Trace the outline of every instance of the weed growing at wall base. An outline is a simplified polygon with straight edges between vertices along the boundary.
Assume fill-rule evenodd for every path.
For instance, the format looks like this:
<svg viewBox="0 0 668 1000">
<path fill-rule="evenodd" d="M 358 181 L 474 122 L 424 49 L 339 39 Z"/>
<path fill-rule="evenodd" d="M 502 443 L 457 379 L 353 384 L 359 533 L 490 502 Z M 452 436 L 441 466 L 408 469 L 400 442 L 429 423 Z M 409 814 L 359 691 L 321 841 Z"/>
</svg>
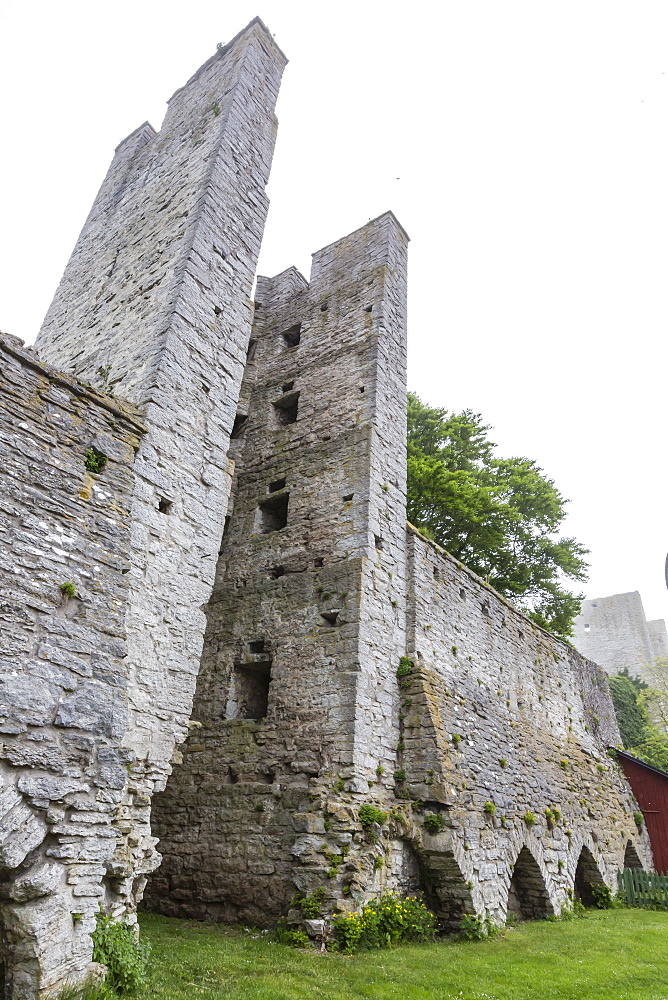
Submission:
<svg viewBox="0 0 668 1000">
<path fill-rule="evenodd" d="M 351 954 L 361 949 L 373 949 L 387 947 L 403 942 L 414 942 L 431 940 L 435 937 L 437 924 L 435 916 L 418 897 L 412 896 L 403 898 L 389 893 L 365 904 L 358 913 L 349 913 L 333 918 L 333 930 L 336 946 L 345 953 Z"/>
<path fill-rule="evenodd" d="M 145 983 L 147 963 L 150 952 L 150 944 L 139 940 L 137 928 L 113 920 L 110 916 L 100 913 L 97 917 L 97 926 L 92 936 L 93 942 L 93 960 L 107 967 L 108 971 L 105 985 L 112 989 L 120 996 L 136 993 Z"/>
</svg>

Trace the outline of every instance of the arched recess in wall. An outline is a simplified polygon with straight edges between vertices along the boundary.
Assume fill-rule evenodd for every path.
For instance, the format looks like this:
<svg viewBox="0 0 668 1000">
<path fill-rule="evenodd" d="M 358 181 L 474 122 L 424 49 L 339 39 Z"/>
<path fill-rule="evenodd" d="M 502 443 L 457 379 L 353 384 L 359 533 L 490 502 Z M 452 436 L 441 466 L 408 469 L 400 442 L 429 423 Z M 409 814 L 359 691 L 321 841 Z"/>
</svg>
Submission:
<svg viewBox="0 0 668 1000">
<path fill-rule="evenodd" d="M 583 846 L 577 863 L 574 881 L 574 898 L 580 901 L 586 907 L 592 907 L 596 904 L 591 885 L 604 885 L 604 880 L 599 870 L 595 860 L 589 848 Z"/>
<path fill-rule="evenodd" d="M 643 865 L 631 840 L 628 840 L 626 845 L 624 857 L 624 868 L 636 869 L 643 870 Z"/>
<path fill-rule="evenodd" d="M 475 912 L 470 888 L 452 851 L 424 853 L 421 858 L 425 898 L 428 906 L 437 916 L 442 927 L 448 932 L 458 931 L 463 914 Z"/>
<path fill-rule="evenodd" d="M 544 877 L 536 860 L 525 845 L 521 850 L 516 860 L 509 888 L 507 911 L 520 919 L 543 919 L 554 914 L 554 907 L 550 899 Z"/>
</svg>

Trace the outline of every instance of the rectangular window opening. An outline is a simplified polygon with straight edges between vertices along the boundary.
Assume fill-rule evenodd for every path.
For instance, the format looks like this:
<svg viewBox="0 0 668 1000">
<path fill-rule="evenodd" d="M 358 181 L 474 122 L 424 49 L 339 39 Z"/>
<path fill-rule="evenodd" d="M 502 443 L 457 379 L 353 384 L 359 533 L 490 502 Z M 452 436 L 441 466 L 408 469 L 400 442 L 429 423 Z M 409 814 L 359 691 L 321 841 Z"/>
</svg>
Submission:
<svg viewBox="0 0 668 1000">
<path fill-rule="evenodd" d="M 294 381 L 289 381 L 282 385 L 282 391 L 285 393 L 292 391 L 294 388 Z"/>
<path fill-rule="evenodd" d="M 232 679 L 232 683 L 228 705 L 225 715 L 229 719 L 239 719 L 258 720 L 266 718 L 268 707 L 272 660 L 267 654 L 263 659 L 259 659 L 255 662 L 235 662 Z"/>
<path fill-rule="evenodd" d="M 296 323 L 281 334 L 287 348 L 291 348 L 295 347 L 300 343 L 301 335 L 301 323 Z"/>
<path fill-rule="evenodd" d="M 273 481 L 269 485 L 269 492 L 274 493 L 284 488 L 286 484 L 286 478 L 284 477 Z"/>
<path fill-rule="evenodd" d="M 258 506 L 258 518 L 257 529 L 262 533 L 268 533 L 284 528 L 287 524 L 289 497 L 289 493 L 283 493 L 270 497 Z"/>
<path fill-rule="evenodd" d="M 287 425 L 296 422 L 298 413 L 298 405 L 300 393 L 297 391 L 285 395 L 273 403 L 274 410 L 278 426 Z"/>
<path fill-rule="evenodd" d="M 231 439 L 235 439 L 243 437 L 248 418 L 248 414 L 238 413 L 235 417 L 233 427 L 230 436 Z"/>
</svg>

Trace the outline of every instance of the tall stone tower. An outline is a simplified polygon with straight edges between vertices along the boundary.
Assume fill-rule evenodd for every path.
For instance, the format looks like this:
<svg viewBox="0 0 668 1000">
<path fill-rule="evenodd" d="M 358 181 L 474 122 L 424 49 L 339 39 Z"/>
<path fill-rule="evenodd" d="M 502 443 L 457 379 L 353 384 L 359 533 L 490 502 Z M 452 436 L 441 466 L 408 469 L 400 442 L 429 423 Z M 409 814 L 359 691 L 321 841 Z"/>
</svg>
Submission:
<svg viewBox="0 0 668 1000">
<path fill-rule="evenodd" d="M 645 615 L 640 594 L 636 591 L 582 602 L 580 613 L 574 622 L 574 645 L 584 655 L 600 665 L 610 674 L 615 674 L 625 669 L 652 684 L 657 682 L 657 676 L 666 670 L 665 662 L 668 655 L 668 637 L 664 620 L 647 621 Z"/>
<path fill-rule="evenodd" d="M 208 614 L 208 629 L 193 716 L 194 728 L 165 793 L 156 800 L 155 821 L 164 861 L 148 888 L 151 904 L 169 913 L 267 923 L 284 912 L 297 886 L 306 890 L 322 883 L 323 808 L 334 787 L 366 794 L 384 771 L 391 783 L 398 737 L 395 670 L 405 647 L 405 313 L 407 236 L 390 212 L 314 255 L 309 283 L 293 268 L 272 279 L 259 278 L 251 348 L 231 452 L 236 464 L 235 488 Z M 319 801 L 321 814 L 309 813 Z"/>
<path fill-rule="evenodd" d="M 84 429 L 50 466 L 84 476 L 80 486 L 65 483 L 65 509 L 40 498 L 42 523 L 49 524 L 47 553 L 57 537 L 66 538 L 67 571 L 73 593 L 93 592 L 93 603 L 77 599 L 64 623 L 56 572 L 43 585 L 37 626 L 27 617 L 21 663 L 34 691 L 46 669 L 67 711 L 50 709 L 39 715 L 40 739 L 54 742 L 43 767 L 69 776 L 67 787 L 46 779 L 30 797 L 20 769 L 29 762 L 26 724 L 16 724 L 24 709 L 10 685 L 0 690 L 0 715 L 10 717 L 9 739 L 26 743 L 10 755 L 17 768 L 0 764 L 1 777 L 12 790 L 11 808 L 24 809 L 36 832 L 22 853 L 11 851 L 11 865 L 36 864 L 45 852 L 63 866 L 52 874 L 48 920 L 43 907 L 24 908 L 25 889 L 0 921 L 0 961 L 11 997 L 41 997 L 64 981 L 84 977 L 91 954 L 90 936 L 100 899 L 114 915 L 131 914 L 148 873 L 160 863 L 149 823 L 152 792 L 165 784 L 174 747 L 187 730 L 206 623 L 202 610 L 211 594 L 231 483 L 227 454 L 251 331 L 251 291 L 268 204 L 265 192 L 276 135 L 274 108 L 285 59 L 264 25 L 256 18 L 173 95 L 160 133 L 145 123 L 120 144 L 72 255 L 36 343 L 40 363 L 19 352 L 13 359 L 25 411 L 33 414 L 35 371 L 54 398 L 43 419 L 61 410 L 68 392 L 75 400 L 56 426 Z M 129 400 L 132 425 L 118 443 L 123 402 Z M 100 562 L 107 577 L 107 613 L 98 601 Z M 49 791 L 77 816 L 64 824 Z M 12 821 L 0 813 L 0 842 Z M 13 944 L 3 958 L 2 925 Z M 82 408 L 97 407 L 95 420 L 85 421 Z M 125 462 L 122 503 L 117 470 Z M 39 645 L 39 635 L 50 634 L 52 646 Z M 83 667 L 69 649 L 89 657 Z M 67 388 L 59 394 L 48 388 L 59 381 Z M 132 468 L 128 497 L 127 462 Z M 37 657 L 53 658 L 47 668 Z M 63 527 L 60 509 L 69 510 Z"/>
</svg>

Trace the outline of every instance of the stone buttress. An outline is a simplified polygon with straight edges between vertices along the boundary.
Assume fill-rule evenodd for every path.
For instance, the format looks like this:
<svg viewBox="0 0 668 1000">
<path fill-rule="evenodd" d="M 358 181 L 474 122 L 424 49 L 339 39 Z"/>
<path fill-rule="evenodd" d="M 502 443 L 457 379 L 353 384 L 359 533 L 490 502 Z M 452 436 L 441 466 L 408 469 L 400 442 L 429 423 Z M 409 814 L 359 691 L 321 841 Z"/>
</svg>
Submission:
<svg viewBox="0 0 668 1000">
<path fill-rule="evenodd" d="M 169 914 L 270 923 L 286 910 L 296 889 L 306 891 L 326 883 L 333 899 L 340 898 L 345 883 L 349 893 L 364 894 L 373 872 L 374 846 L 353 842 L 352 829 L 358 826 L 353 805 L 386 794 L 377 772 L 392 774 L 398 733 L 395 670 L 405 646 L 405 268 L 407 237 L 390 212 L 314 255 L 310 284 L 293 268 L 272 279 L 259 278 L 252 340 L 231 453 L 237 466 L 232 503 L 220 555 L 189 739 L 165 791 L 155 801 L 155 822 L 165 860 L 147 888 L 149 905 Z M 325 875 L 342 851 L 350 851 L 349 873 Z M 340 831 L 334 832 L 329 812 L 340 816 Z"/>
<path fill-rule="evenodd" d="M 164 786 L 175 743 L 185 738 L 205 629 L 204 607 L 211 594 L 231 483 L 227 455 L 251 328 L 251 290 L 268 203 L 265 192 L 276 134 L 274 107 L 285 59 L 263 24 L 257 18 L 217 53 L 172 97 L 159 134 L 146 123 L 121 144 L 84 227 L 36 343 L 41 360 L 69 373 L 83 390 L 89 384 L 109 399 L 122 398 L 138 407 L 144 429 L 133 465 L 127 560 L 123 570 L 122 672 L 116 680 L 124 707 L 111 733 L 94 730 L 101 688 L 71 680 L 79 692 L 75 709 L 24 724 L 64 727 L 86 743 L 94 759 L 99 736 L 111 739 L 113 761 L 121 761 L 124 778 L 120 798 L 116 771 L 113 793 L 86 777 L 90 802 L 114 802 L 112 825 L 91 855 L 74 840 L 65 850 L 52 843 L 48 851 L 66 863 L 91 864 L 89 891 L 79 893 L 74 921 L 71 902 L 60 900 L 68 913 L 69 931 L 54 942 L 43 928 L 32 969 L 19 989 L 19 973 L 10 972 L 10 996 L 40 997 L 62 981 L 63 967 L 74 981 L 84 975 L 91 948 L 89 935 L 100 900 L 114 915 L 131 914 L 148 873 L 159 863 L 148 821 L 153 790 Z M 103 472 L 72 499 L 86 517 L 86 506 L 103 497 L 115 502 Z M 74 556 L 65 559 L 63 574 L 77 589 L 85 583 L 85 573 Z M 65 794 L 60 786 L 56 789 L 66 811 L 74 807 L 75 791 Z M 49 813 L 50 801 L 46 793 L 29 807 Z M 70 962 L 71 939 L 75 931 L 82 943 Z M 48 757 L 38 766 L 47 771 L 62 766 Z M 21 947 L 8 944 L 10 968 Z M 34 852 L 20 861 L 24 868 L 37 856 Z M 15 788 L 15 777 L 9 768 L 6 781 Z M 57 647 L 50 662 L 61 665 Z"/>
</svg>

